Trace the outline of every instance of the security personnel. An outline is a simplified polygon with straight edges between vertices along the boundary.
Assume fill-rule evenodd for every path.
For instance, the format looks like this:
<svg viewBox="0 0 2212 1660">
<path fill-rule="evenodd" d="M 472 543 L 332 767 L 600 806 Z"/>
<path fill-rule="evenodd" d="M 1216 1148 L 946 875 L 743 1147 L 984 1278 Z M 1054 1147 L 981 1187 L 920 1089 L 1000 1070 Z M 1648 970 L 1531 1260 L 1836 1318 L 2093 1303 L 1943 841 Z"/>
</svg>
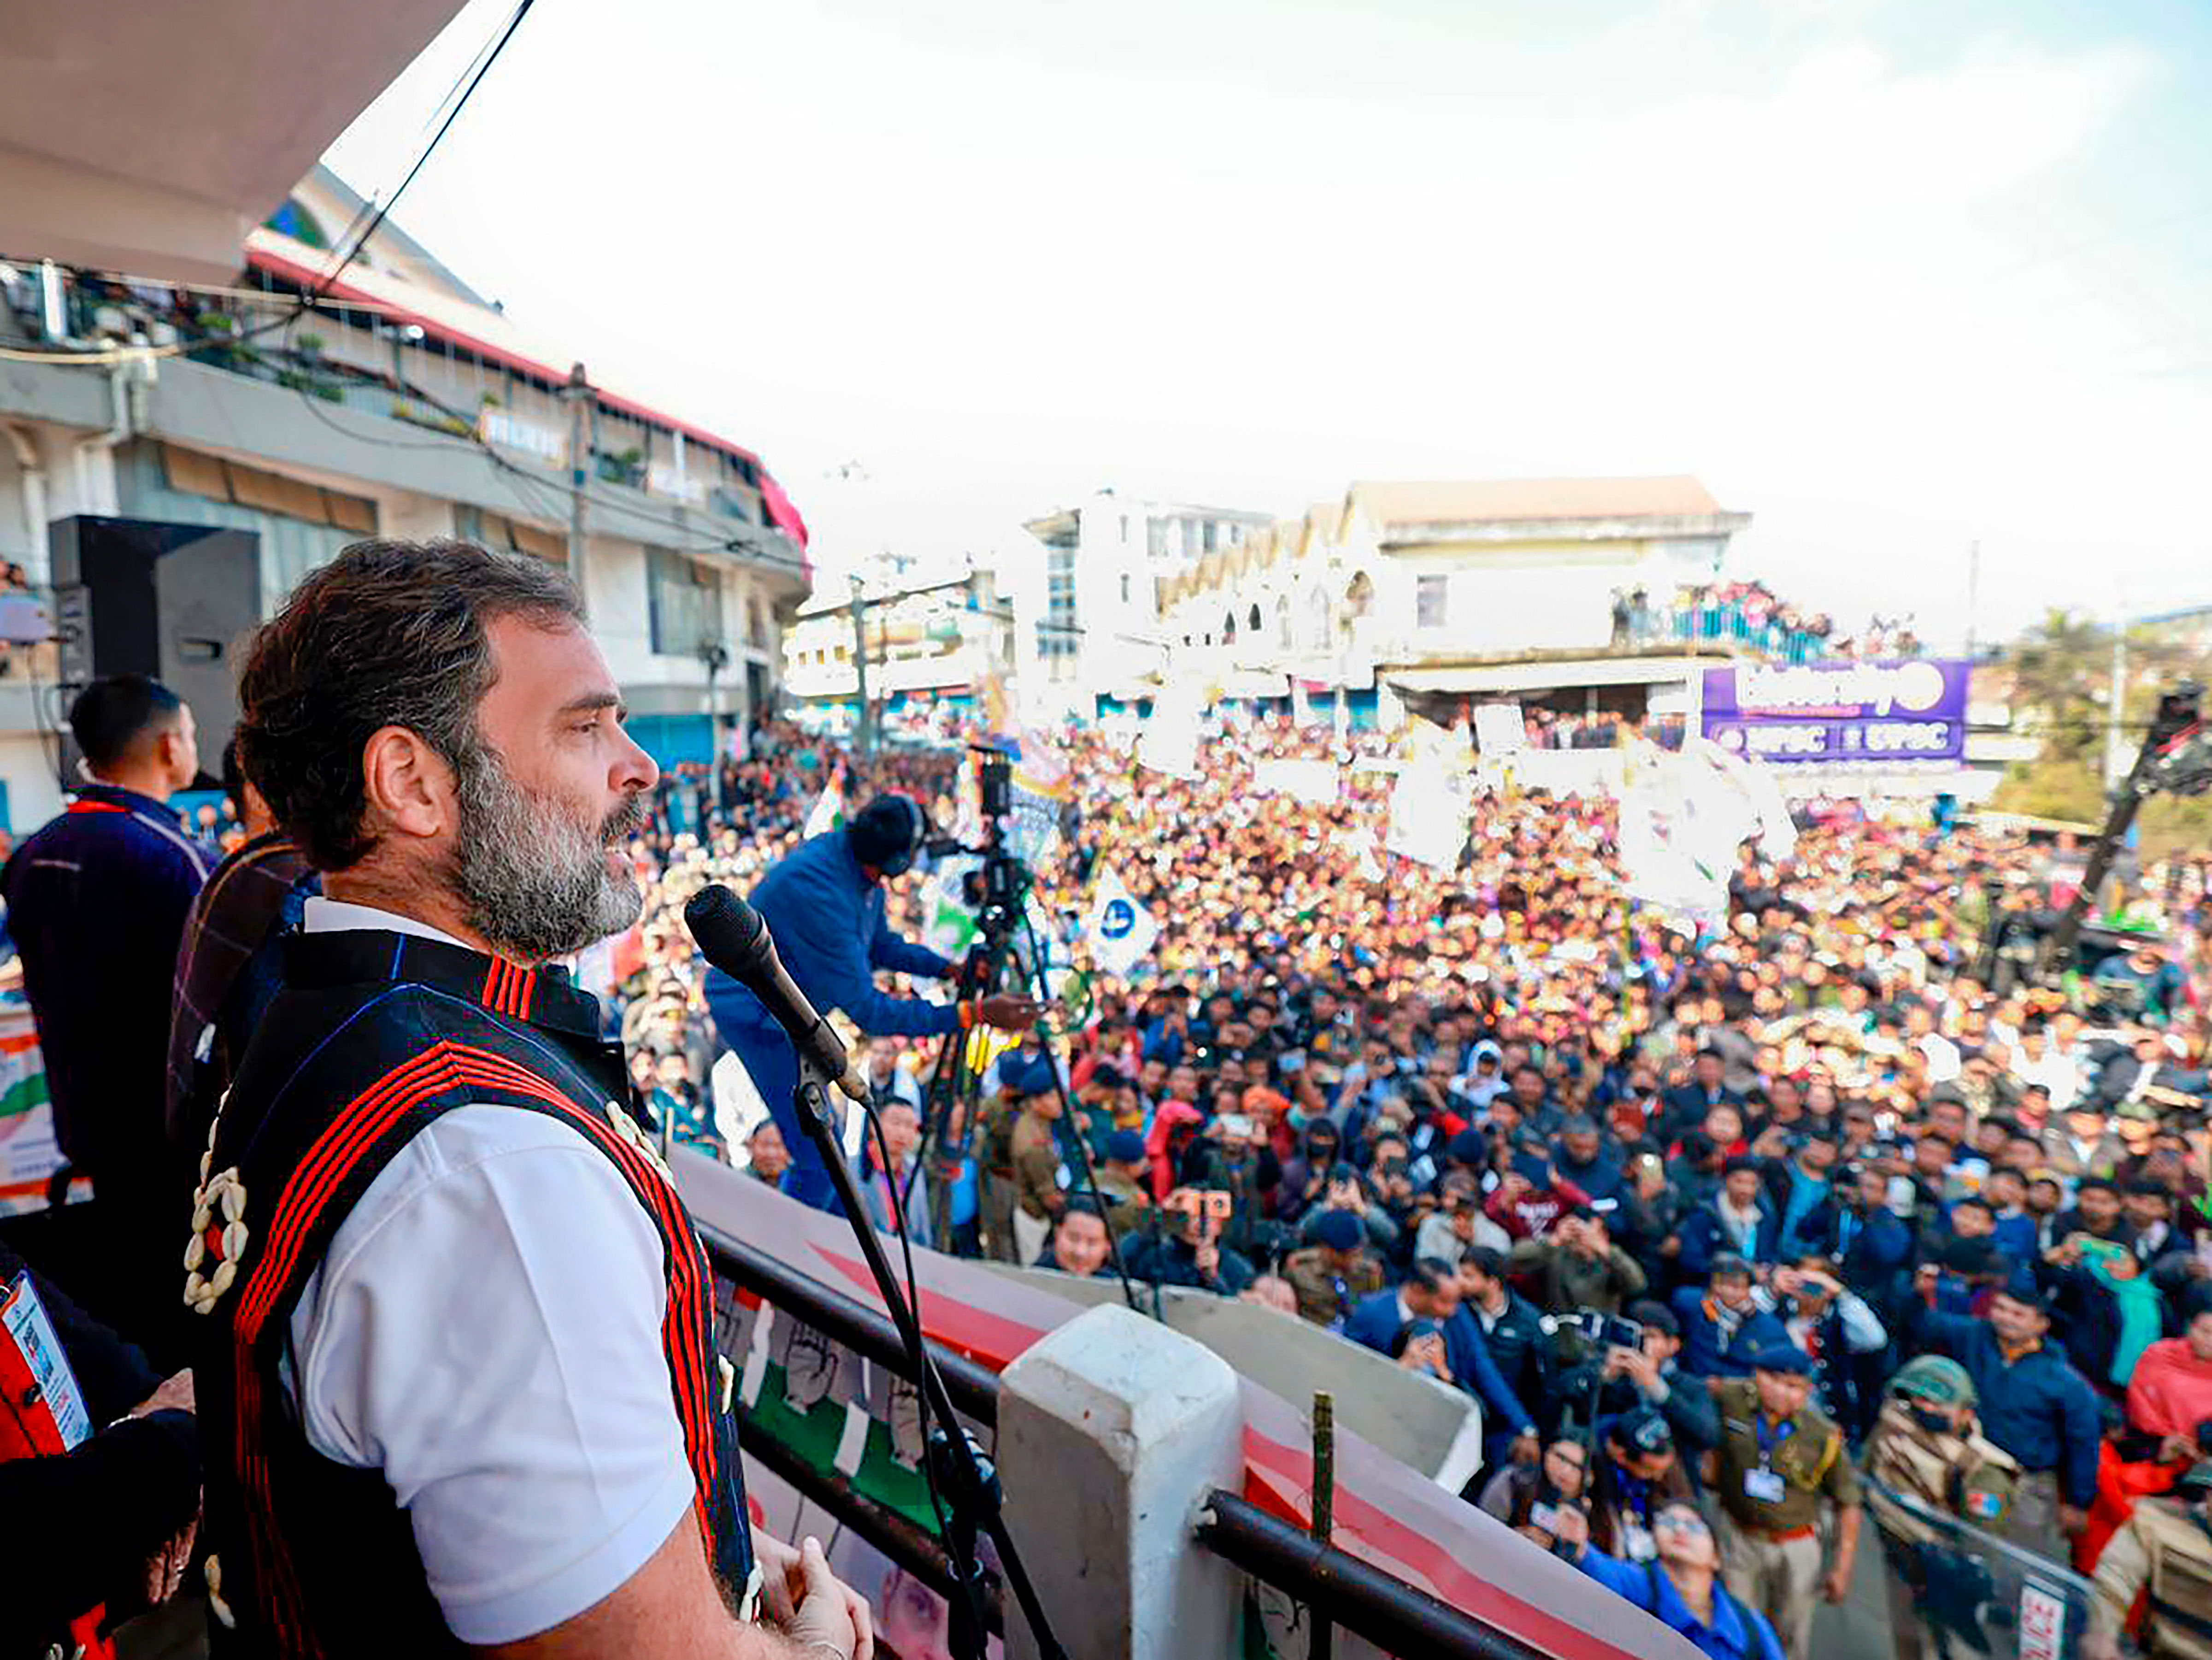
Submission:
<svg viewBox="0 0 2212 1660">
<path fill-rule="evenodd" d="M 1023 1267 L 1034 1264 L 1066 1202 L 1060 1185 L 1061 1155 L 1055 1128 L 1065 1110 L 1056 1086 L 1047 1086 L 1030 1092 L 1012 1127 L 1009 1143 L 1015 1201 L 1012 1225 L 1017 1260 Z"/>
<path fill-rule="evenodd" d="M 1300 1315 L 1310 1323 L 1340 1329 L 1359 1299 L 1383 1288 L 1385 1281 L 1381 1266 L 1364 1248 L 1365 1230 L 1358 1217 L 1346 1210 L 1333 1208 L 1324 1212 L 1312 1227 L 1316 1243 L 1292 1252 L 1284 1262 L 1282 1272 L 1296 1296 Z"/>
<path fill-rule="evenodd" d="M 1862 1511 L 1859 1481 L 1837 1424 L 1809 1404 L 1811 1363 L 1807 1354 L 1790 1345 L 1778 1345 L 1755 1353 L 1750 1377 L 1715 1384 L 1722 1438 L 1714 1456 L 1714 1490 L 1721 1508 L 1718 1537 L 1723 1575 L 1732 1595 L 1769 1616 L 1790 1660 L 1806 1660 L 1816 1596 L 1839 1602 L 1847 1592 L 1854 1564 Z M 1819 1527 L 1824 1500 L 1836 1510 L 1835 1559 L 1824 1579 Z"/>
<path fill-rule="evenodd" d="M 1107 1136 L 1105 1155 L 1097 1171 L 1097 1190 L 1108 1207 L 1107 1221 L 1115 1237 L 1122 1237 L 1143 1226 L 1152 1207 L 1152 1196 L 1144 1177 L 1149 1164 L 1141 1133 L 1133 1129 L 1116 1129 Z"/>
<path fill-rule="evenodd" d="M 2083 1653 L 2091 1660 L 2106 1660 L 2117 1651 L 2117 1637 L 2140 1596 L 2147 1594 L 2139 1640 L 2142 1652 L 2159 1660 L 2212 1660 L 2212 1461 L 2196 1464 L 2176 1486 L 2174 1499 L 2142 1498 L 2130 1519 L 2107 1542 L 2094 1571 L 2095 1599 Z"/>
<path fill-rule="evenodd" d="M 792 981 L 822 1015 L 840 1008 L 868 1035 L 939 1036 L 981 1024 L 1010 1030 L 1026 1029 L 1042 1011 L 1028 999 L 1000 994 L 956 1005 L 892 996 L 876 988 L 873 974 L 879 969 L 933 980 L 953 976 L 957 966 L 934 952 L 892 934 L 884 919 L 884 882 L 912 868 L 927 840 L 927 822 L 921 806 L 905 796 L 887 794 L 872 800 L 848 824 L 811 838 L 769 871 L 751 895 Z M 717 1034 L 738 1056 L 782 1133 L 793 1161 L 782 1183 L 783 1191 L 819 1208 L 835 1206 L 830 1177 L 800 1126 L 792 1098 L 797 1082 L 797 1052 L 775 1018 L 751 993 L 717 969 L 708 976 L 707 995 Z"/>
<path fill-rule="evenodd" d="M 1974 1416 L 1975 1389 L 1963 1365 L 1943 1356 L 1923 1355 L 1906 1363 L 1893 1379 L 1865 1450 L 1865 1473 L 1871 1481 L 1867 1500 L 1875 1515 L 1886 1563 L 1892 1627 L 1899 1660 L 1919 1660 L 1923 1646 L 1923 1608 L 1929 1596 L 1933 1552 L 1946 1550 L 1949 1542 L 1890 1495 L 1900 1495 L 1933 1511 L 1958 1517 L 1974 1528 L 1995 1530 L 2011 1508 L 2021 1471 L 2017 1462 L 1980 1433 Z"/>
</svg>

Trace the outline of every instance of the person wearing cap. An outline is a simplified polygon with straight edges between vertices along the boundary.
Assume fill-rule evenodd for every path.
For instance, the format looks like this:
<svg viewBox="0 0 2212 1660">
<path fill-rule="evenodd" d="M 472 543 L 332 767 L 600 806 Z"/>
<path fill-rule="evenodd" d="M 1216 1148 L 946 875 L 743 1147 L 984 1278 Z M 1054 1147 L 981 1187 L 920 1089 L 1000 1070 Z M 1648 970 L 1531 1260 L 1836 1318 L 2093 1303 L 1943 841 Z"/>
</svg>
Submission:
<svg viewBox="0 0 2212 1660">
<path fill-rule="evenodd" d="M 1654 1560 L 1641 1564 L 1626 1562 L 1589 1546 L 1587 1524 L 1580 1512 L 1560 1507 L 1558 1552 L 1576 1562 L 1584 1573 L 1681 1636 L 1711 1660 L 1783 1660 L 1784 1651 L 1773 1626 L 1764 1612 L 1741 1601 L 1723 1582 L 1714 1529 L 1692 1504 L 1680 1501 L 1662 1506 L 1653 1523 Z"/>
<path fill-rule="evenodd" d="M 1123 1128 L 1113 1131 L 1106 1139 L 1104 1157 L 1095 1173 L 1100 1196 L 1109 1207 L 1106 1221 L 1117 1237 L 1144 1225 L 1153 1203 L 1146 1177 L 1149 1165 L 1143 1134 L 1137 1130 Z"/>
<path fill-rule="evenodd" d="M 2096 1496 L 2100 1419 L 2095 1393 L 2060 1348 L 2045 1343 L 2051 1320 L 2043 1292 L 2024 1280 L 2008 1281 L 1990 1298 L 1984 1319 L 1936 1311 L 1927 1304 L 1938 1269 L 1927 1264 L 1916 1274 L 1914 1293 L 1905 1300 L 1904 1342 L 1908 1352 L 1936 1352 L 1960 1361 L 1972 1378 L 1984 1434 L 2017 1461 L 2024 1473 L 2006 1532 L 2026 1548 L 2048 1554 L 2060 1554 L 2059 1532 L 2070 1536 L 2081 1532 Z"/>
<path fill-rule="evenodd" d="M 1658 1512 L 1671 1502 L 1694 1502 L 1694 1488 L 1682 1466 L 1669 1422 L 1657 1408 L 1640 1404 L 1598 1425 L 1601 1455 L 1595 1459 L 1588 1507 L 1590 1543 L 1608 1554 L 1634 1563 L 1651 1562 L 1657 1555 L 1651 1531 Z"/>
<path fill-rule="evenodd" d="M 1326 1208 L 1307 1226 L 1307 1234 L 1315 1243 L 1291 1252 L 1284 1261 L 1281 1275 L 1291 1286 L 1302 1318 L 1325 1328 L 1340 1329 L 1358 1301 L 1382 1289 L 1386 1282 L 1381 1264 L 1365 1247 L 1366 1230 L 1360 1219 L 1346 1209 Z"/>
<path fill-rule="evenodd" d="M 1053 1061 L 1045 1055 L 1039 1061 L 1047 1071 L 1042 1077 L 1033 1068 L 1017 1073 L 1006 1087 L 1021 1093 L 1021 1110 L 1012 1128 L 1008 1142 L 1014 1201 L 1011 1221 L 1014 1262 L 1034 1263 L 1066 1202 L 1061 1188 L 1062 1154 L 1058 1134 L 1065 1109 L 1060 1090 L 1048 1079 Z"/>
<path fill-rule="evenodd" d="M 866 1034 L 925 1037 L 955 1034 L 978 1024 L 1018 1031 L 1035 1025 L 1042 1006 L 1025 998 L 1002 994 L 954 1004 L 896 997 L 877 988 L 878 970 L 939 981 L 954 976 L 958 966 L 936 952 L 893 934 L 885 921 L 884 882 L 910 869 L 923 851 L 929 824 L 921 806 L 905 795 L 884 794 L 872 800 L 849 824 L 808 839 L 768 872 L 750 896 L 791 980 L 821 1015 L 842 1009 Z M 818 1208 L 836 1203 L 829 1175 L 800 1126 L 793 1098 L 798 1080 L 797 1051 L 776 1018 L 751 991 L 717 968 L 708 974 L 707 999 L 716 1034 L 740 1061 L 780 1128 L 793 1161 L 782 1183 L 784 1192 Z"/>
<path fill-rule="evenodd" d="M 1863 1455 L 1871 1509 L 1886 1565 L 1892 1631 L 1899 1660 L 1921 1660 L 1925 1633 L 1918 1609 L 1928 1593 L 1931 1553 L 1948 1548 L 1946 1541 L 1899 1499 L 1990 1532 L 2001 1526 L 2011 1507 L 2021 1472 L 2015 1460 L 1981 1433 L 1974 1414 L 1975 1394 L 1972 1379 L 1960 1363 L 1940 1355 L 1922 1355 L 1906 1363 L 1893 1378 Z"/>
<path fill-rule="evenodd" d="M 2143 1614 L 2136 1640 L 2141 1652 L 2154 1660 L 2212 1660 L 2212 1462 L 2199 1462 L 2180 1479 L 2171 1499 L 2145 1498 L 2106 1544 L 2095 1566 L 2089 1627 L 2081 1648 L 2086 1660 L 2117 1660 L 2119 1634 L 2141 1598 Z"/>
<path fill-rule="evenodd" d="M 1812 1619 L 1818 1598 L 1839 1602 L 1848 1592 L 1855 1562 L 1862 1511 L 1859 1479 L 1838 1426 L 1810 1403 L 1811 1361 L 1802 1351 L 1784 1341 L 1754 1353 L 1748 1379 L 1730 1379 L 1715 1386 L 1722 1435 L 1713 1457 L 1713 1490 L 1721 1511 L 1717 1532 L 1723 1576 L 1732 1595 L 1767 1615 L 1790 1660 L 1808 1660 Z M 1834 1558 L 1823 1576 L 1820 1527 L 1824 1509 L 1834 1511 Z"/>
</svg>

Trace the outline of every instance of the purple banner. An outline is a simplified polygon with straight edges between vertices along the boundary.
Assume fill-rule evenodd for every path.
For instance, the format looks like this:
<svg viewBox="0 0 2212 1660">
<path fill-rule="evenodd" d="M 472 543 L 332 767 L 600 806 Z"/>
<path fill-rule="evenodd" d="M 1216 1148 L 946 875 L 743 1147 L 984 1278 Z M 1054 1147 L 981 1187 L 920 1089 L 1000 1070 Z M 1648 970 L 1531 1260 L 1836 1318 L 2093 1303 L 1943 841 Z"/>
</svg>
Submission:
<svg viewBox="0 0 2212 1660">
<path fill-rule="evenodd" d="M 1739 666 L 1705 671 L 1702 733 L 1733 753 L 1778 763 L 1839 763 L 1863 767 L 1905 761 L 1960 761 L 1964 756 L 1970 665 L 1966 660 L 1918 660 L 1904 661 Z"/>
</svg>

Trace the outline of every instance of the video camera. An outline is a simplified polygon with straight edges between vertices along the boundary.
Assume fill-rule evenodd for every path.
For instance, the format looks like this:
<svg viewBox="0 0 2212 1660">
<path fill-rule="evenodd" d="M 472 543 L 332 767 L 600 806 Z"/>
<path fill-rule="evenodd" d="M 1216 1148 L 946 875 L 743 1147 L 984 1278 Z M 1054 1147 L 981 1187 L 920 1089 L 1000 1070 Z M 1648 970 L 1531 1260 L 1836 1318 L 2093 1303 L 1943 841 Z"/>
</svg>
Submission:
<svg viewBox="0 0 2212 1660">
<path fill-rule="evenodd" d="M 1641 1352 L 1645 1328 L 1641 1323 L 1594 1310 L 1583 1309 L 1554 1316 L 1553 1332 L 1571 1331 L 1601 1353 L 1613 1347 Z"/>
</svg>

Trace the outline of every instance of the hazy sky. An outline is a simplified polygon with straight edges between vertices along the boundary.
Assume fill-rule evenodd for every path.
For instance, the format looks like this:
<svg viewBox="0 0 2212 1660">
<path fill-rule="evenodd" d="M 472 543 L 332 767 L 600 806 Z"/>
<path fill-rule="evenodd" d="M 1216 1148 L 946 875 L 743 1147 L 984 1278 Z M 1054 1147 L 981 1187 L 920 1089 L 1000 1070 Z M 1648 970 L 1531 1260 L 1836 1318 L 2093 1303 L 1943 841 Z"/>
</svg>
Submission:
<svg viewBox="0 0 2212 1660">
<path fill-rule="evenodd" d="M 464 277 L 612 385 L 650 397 L 758 449 L 817 527 L 817 557 L 834 562 L 893 538 L 921 552 L 1018 544 L 1018 520 L 1099 485 L 1288 514 L 1360 479 L 1691 471 L 1756 522 L 1732 563 L 1848 617 L 1912 608 L 1940 635 L 1963 627 L 1969 541 L 1981 539 L 1984 637 L 2058 603 L 2139 612 L 2212 599 L 2212 10 L 2191 0 L 1680 0 L 1504 5 L 1474 0 L 540 0 L 397 215 Z M 512 8 L 477 0 L 332 149 L 331 162 L 362 191 L 390 190 L 423 139 L 423 119 Z M 857 460 L 866 484 L 828 477 Z"/>
</svg>

